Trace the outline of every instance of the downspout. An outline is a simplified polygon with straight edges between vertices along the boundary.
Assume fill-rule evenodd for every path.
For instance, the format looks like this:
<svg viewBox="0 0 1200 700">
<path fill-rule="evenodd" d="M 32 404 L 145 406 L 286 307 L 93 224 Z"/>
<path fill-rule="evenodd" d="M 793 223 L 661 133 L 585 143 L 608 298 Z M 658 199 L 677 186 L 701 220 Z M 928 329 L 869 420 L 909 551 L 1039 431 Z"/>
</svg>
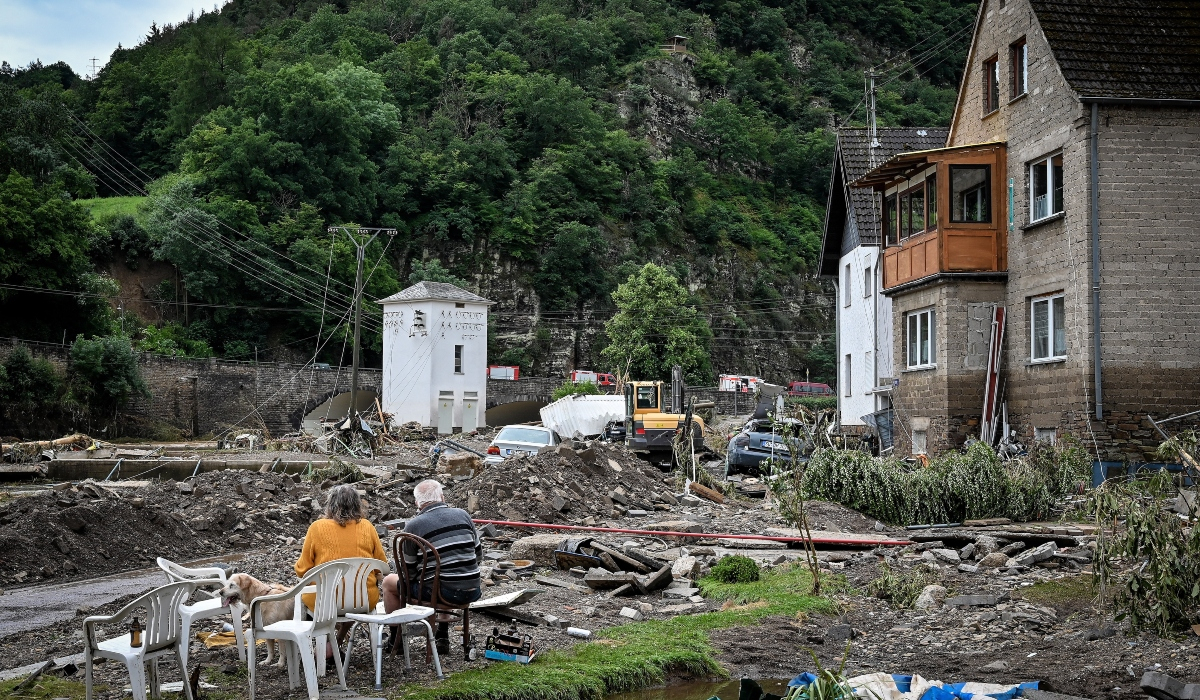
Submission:
<svg viewBox="0 0 1200 700">
<path fill-rule="evenodd" d="M 1100 293 L 1099 190 L 1098 145 L 1098 103 L 1092 100 L 1091 107 L 1090 151 L 1090 213 L 1092 298 L 1093 332 L 1094 337 L 1093 348 L 1095 407 L 1095 416 L 1097 421 L 1103 421 L 1102 370 Z"/>
</svg>

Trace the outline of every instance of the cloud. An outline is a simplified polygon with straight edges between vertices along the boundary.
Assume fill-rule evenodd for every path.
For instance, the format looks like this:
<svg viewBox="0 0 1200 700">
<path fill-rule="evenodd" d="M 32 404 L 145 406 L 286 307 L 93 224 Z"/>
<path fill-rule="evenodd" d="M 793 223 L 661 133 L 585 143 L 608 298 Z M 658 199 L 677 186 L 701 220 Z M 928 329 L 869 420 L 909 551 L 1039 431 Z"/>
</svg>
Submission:
<svg viewBox="0 0 1200 700">
<path fill-rule="evenodd" d="M 0 0 L 0 59 L 18 68 L 38 59 L 47 64 L 65 60 L 80 75 L 90 74 L 92 57 L 102 67 L 119 44 L 127 48 L 137 45 L 144 39 L 152 22 L 157 22 L 160 26 L 185 20 L 191 11 L 212 10 L 200 0 L 29 0 Z"/>
</svg>

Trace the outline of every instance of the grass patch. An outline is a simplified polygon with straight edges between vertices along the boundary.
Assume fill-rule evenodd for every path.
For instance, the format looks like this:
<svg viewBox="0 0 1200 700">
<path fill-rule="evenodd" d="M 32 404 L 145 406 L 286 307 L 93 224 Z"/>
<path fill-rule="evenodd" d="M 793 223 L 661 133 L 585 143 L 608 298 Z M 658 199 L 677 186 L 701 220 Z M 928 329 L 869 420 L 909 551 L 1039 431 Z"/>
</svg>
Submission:
<svg viewBox="0 0 1200 700">
<path fill-rule="evenodd" d="M 98 221 L 114 215 L 124 215 L 137 216 L 140 207 L 147 197 L 135 196 L 96 198 L 76 200 L 77 203 L 89 209 L 94 220 Z"/>
<path fill-rule="evenodd" d="M 391 693 L 391 697 L 418 700 L 593 700 L 609 693 L 628 691 L 663 682 L 668 673 L 701 676 L 724 675 L 708 636 L 712 630 L 751 625 L 770 615 L 794 616 L 802 612 L 834 612 L 832 602 L 806 594 L 812 584 L 807 572 L 797 567 L 764 572 L 757 582 L 741 584 L 702 580 L 699 587 L 707 598 L 732 602 L 735 606 L 721 611 L 623 625 L 598 632 L 597 641 L 543 654 L 528 666 L 500 663 L 455 674 L 435 686 L 403 685 Z"/>
<path fill-rule="evenodd" d="M 0 698 L 5 698 L 41 700 L 50 700 L 57 698 L 81 699 L 85 697 L 85 686 L 82 680 L 71 680 L 49 675 L 39 677 L 30 687 L 17 692 L 12 690 L 25 680 L 25 676 L 0 683 Z M 94 687 L 98 691 L 106 690 L 105 686 L 98 685 Z"/>
<path fill-rule="evenodd" d="M 1079 575 L 1055 580 L 1040 582 L 1028 587 L 1019 589 L 1017 595 L 1020 599 L 1037 604 L 1059 607 L 1076 607 L 1081 603 L 1091 603 L 1097 597 L 1097 589 L 1093 582 L 1092 577 Z"/>
</svg>

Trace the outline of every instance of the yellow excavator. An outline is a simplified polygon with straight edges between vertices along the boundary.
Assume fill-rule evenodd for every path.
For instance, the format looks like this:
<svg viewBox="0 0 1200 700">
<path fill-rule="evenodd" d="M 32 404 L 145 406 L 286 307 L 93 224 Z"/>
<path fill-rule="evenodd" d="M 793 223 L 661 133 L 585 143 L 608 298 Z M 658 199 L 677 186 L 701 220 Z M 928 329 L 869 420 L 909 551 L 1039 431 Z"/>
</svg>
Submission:
<svg viewBox="0 0 1200 700">
<path fill-rule="evenodd" d="M 697 453 L 708 451 L 704 441 L 704 420 L 693 413 L 698 408 L 712 407 L 711 403 L 685 405 L 684 388 L 681 369 L 677 367 L 673 370 L 673 379 L 669 384 L 662 381 L 629 381 L 624 386 L 625 409 L 625 444 L 632 450 L 653 463 L 669 467 L 674 464 L 674 441 L 680 430 L 686 430 L 690 436 L 693 447 Z"/>
</svg>

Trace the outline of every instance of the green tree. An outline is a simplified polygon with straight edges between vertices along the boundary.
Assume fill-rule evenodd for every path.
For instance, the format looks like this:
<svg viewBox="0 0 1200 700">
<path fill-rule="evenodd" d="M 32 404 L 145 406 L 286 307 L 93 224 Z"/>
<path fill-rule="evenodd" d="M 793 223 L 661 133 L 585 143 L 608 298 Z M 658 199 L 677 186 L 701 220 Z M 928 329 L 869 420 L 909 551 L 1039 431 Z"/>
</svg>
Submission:
<svg viewBox="0 0 1200 700">
<path fill-rule="evenodd" d="M 442 266 L 439 260 L 433 259 L 427 262 L 416 260 L 412 262 L 410 274 L 408 280 L 410 285 L 425 281 L 448 283 L 465 289 L 468 283 L 464 280 L 454 275 Z"/>
<path fill-rule="evenodd" d="M 693 306 L 688 306 L 688 292 L 669 271 L 653 263 L 648 263 L 614 291 L 612 297 L 618 311 L 605 325 L 610 344 L 604 349 L 602 356 L 610 368 L 622 372 L 628 370 L 630 378 L 642 380 L 669 379 L 672 366 L 680 365 L 687 381 L 695 383 L 709 382 L 713 379 L 709 353 L 709 342 L 712 335 L 707 323 Z"/>
<path fill-rule="evenodd" d="M 119 409 L 136 393 L 148 397 L 149 393 L 139 371 L 136 357 L 129 338 L 124 336 L 93 337 L 87 340 L 80 334 L 72 345 L 69 357 L 70 391 L 75 402 L 89 408 L 97 415 L 112 415 Z"/>
<path fill-rule="evenodd" d="M 0 404 L 18 409 L 30 409 L 55 404 L 61 397 L 64 382 L 59 372 L 50 361 L 43 357 L 34 357 L 24 345 L 17 345 L 0 366 Z"/>
</svg>

